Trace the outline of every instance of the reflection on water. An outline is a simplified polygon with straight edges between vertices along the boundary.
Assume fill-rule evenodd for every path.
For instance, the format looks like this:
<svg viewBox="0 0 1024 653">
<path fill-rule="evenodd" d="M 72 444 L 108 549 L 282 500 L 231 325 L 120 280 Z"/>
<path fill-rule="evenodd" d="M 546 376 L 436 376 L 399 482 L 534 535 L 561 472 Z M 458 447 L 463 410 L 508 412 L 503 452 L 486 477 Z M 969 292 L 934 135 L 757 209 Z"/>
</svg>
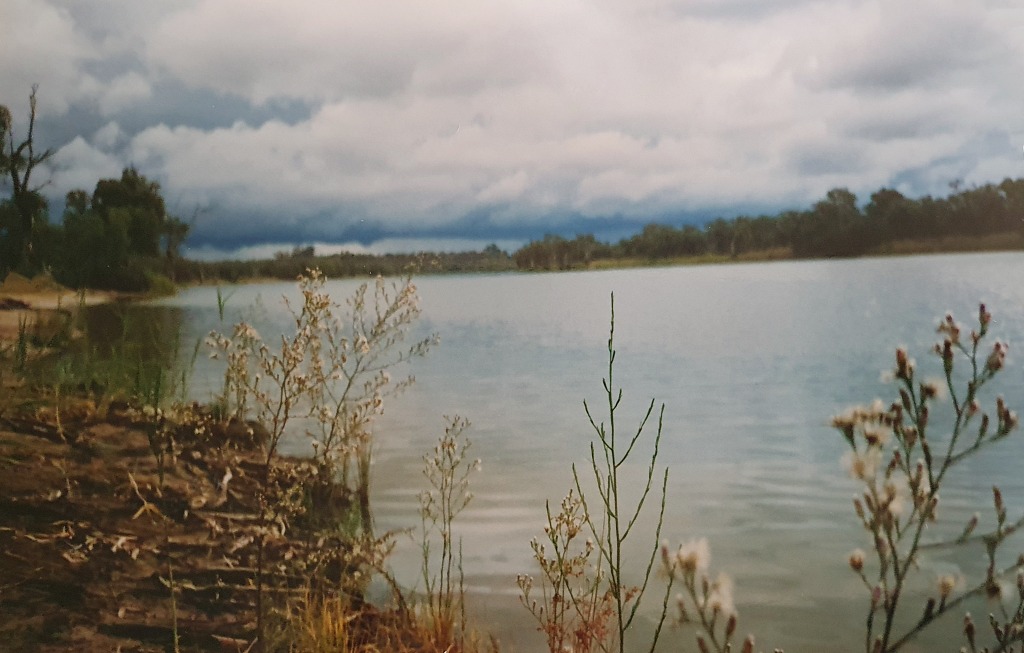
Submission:
<svg viewBox="0 0 1024 653">
<path fill-rule="evenodd" d="M 542 644 L 516 600 L 515 574 L 533 571 L 528 540 L 542 530 L 545 500 L 559 501 L 571 485 L 571 463 L 584 464 L 589 432 L 581 401 L 600 403 L 610 292 L 616 295 L 617 382 L 625 386 L 624 418 L 627 423 L 639 415 L 652 396 L 667 404 L 663 461 L 671 467 L 665 536 L 673 542 L 704 535 L 712 542 L 713 568 L 727 570 L 736 581 L 742 629 L 758 633 L 759 646 L 797 651 L 856 651 L 864 619 L 865 590 L 845 566 L 850 549 L 871 547 L 854 518 L 850 501 L 856 487 L 840 470 L 841 441 L 826 425 L 830 416 L 853 404 L 892 396 L 879 379 L 898 343 L 909 347 L 925 376 L 942 374 L 928 353 L 939 318 L 952 309 L 965 324 L 974 318 L 978 301 L 986 301 L 996 316 L 993 336 L 1024 344 L 1024 254 L 993 254 L 669 268 L 582 273 L 424 277 L 418 280 L 425 314 L 418 335 L 440 332 L 443 344 L 413 367 L 418 384 L 390 403 L 376 430 L 375 509 L 381 528 L 409 528 L 419 524 L 416 495 L 422 489 L 421 458 L 443 431 L 445 414 L 460 414 L 472 420 L 473 457 L 483 458 L 485 470 L 474 479 L 474 501 L 458 523 L 474 610 L 511 650 L 532 651 Z M 291 283 L 233 287 L 224 322 L 220 322 L 214 288 L 196 288 L 137 309 L 164 341 L 180 325 L 178 361 L 189 369 L 193 343 L 243 317 L 254 321 L 266 339 L 288 326 L 280 295 L 296 293 Z M 1024 511 L 1024 477 L 1018 472 L 1024 441 L 1019 435 L 965 464 L 943 497 L 941 518 L 960 524 L 976 509 L 987 509 L 991 484 L 998 479 L 1011 510 Z M 921 559 L 920 585 L 912 589 L 909 600 L 923 602 L 939 573 L 977 574 L 984 564 L 983 555 L 940 552 Z M 188 391 L 204 401 L 217 389 L 222 370 L 202 352 L 196 360 Z M 1012 406 L 1024 409 L 1024 375 L 1018 354 L 998 384 Z M 400 580 L 417 583 L 418 549 L 412 540 L 401 542 L 393 563 Z M 956 617 L 944 634 L 919 645 L 923 651 L 958 640 Z M 358 282 L 345 280 L 328 285 L 337 299 L 350 295 Z M 295 437 L 289 450 L 303 452 L 307 444 Z M 973 605 L 974 613 L 987 613 L 986 605 Z"/>
<path fill-rule="evenodd" d="M 42 359 L 33 371 L 43 379 L 60 379 L 64 382 L 79 385 L 84 389 L 101 390 L 109 394 L 122 393 L 138 397 L 152 397 L 155 392 L 167 400 L 183 396 L 189 379 L 188 357 L 195 351 L 195 344 L 182 342 L 183 325 L 187 312 L 176 306 L 120 303 L 112 303 L 78 308 L 74 325 L 83 337 L 73 340 L 68 348 L 58 356 Z"/>
<path fill-rule="evenodd" d="M 113 303 L 86 307 L 81 317 L 79 326 L 85 334 L 88 345 L 98 356 L 109 357 L 119 353 L 154 361 L 158 360 L 168 366 L 175 364 L 178 357 L 185 311 L 179 307 L 167 305 Z"/>
</svg>

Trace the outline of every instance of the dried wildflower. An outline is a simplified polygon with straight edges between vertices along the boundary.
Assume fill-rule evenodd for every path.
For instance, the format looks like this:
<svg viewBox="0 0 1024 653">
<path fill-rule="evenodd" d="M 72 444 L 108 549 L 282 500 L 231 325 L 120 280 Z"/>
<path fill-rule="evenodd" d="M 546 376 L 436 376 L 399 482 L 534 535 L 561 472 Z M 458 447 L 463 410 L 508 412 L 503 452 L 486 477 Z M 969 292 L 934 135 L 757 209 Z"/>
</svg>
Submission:
<svg viewBox="0 0 1024 653">
<path fill-rule="evenodd" d="M 955 589 L 958 583 L 956 577 L 947 574 L 939 577 L 938 582 L 938 589 L 939 595 L 942 601 L 945 601 Z"/>
<path fill-rule="evenodd" d="M 844 468 L 852 478 L 862 480 L 868 480 L 874 478 L 881 463 L 882 457 L 882 450 L 878 447 L 868 447 L 866 451 L 861 452 L 855 451 L 849 451 L 843 456 L 842 461 Z"/>
<path fill-rule="evenodd" d="M 998 341 L 994 343 L 992 351 L 986 361 L 985 368 L 989 373 L 994 373 L 1003 367 L 1008 349 L 1008 344 Z"/>
<path fill-rule="evenodd" d="M 985 594 L 988 599 L 993 602 L 999 602 L 1002 600 L 1004 592 L 1002 584 L 998 579 L 990 578 L 986 581 L 985 588 Z"/>
<path fill-rule="evenodd" d="M 848 561 L 850 567 L 856 572 L 861 572 L 863 568 L 865 557 L 865 552 L 859 548 L 849 554 Z"/>
<path fill-rule="evenodd" d="M 992 316 L 990 312 L 988 312 L 984 303 L 979 304 L 979 323 L 983 329 L 986 329 L 991 322 Z"/>
<path fill-rule="evenodd" d="M 980 404 L 977 399 L 972 399 L 968 405 L 966 411 L 967 417 L 973 417 L 980 409 Z"/>
<path fill-rule="evenodd" d="M 908 358 L 906 348 L 900 347 L 896 351 L 896 365 L 895 374 L 897 379 L 906 380 L 910 380 L 913 376 L 914 362 Z"/>
<path fill-rule="evenodd" d="M 726 615 L 735 615 L 736 613 L 733 598 L 733 582 L 730 576 L 724 573 L 719 573 L 718 578 L 711 584 L 706 604 L 711 611 L 713 615 L 725 614 Z"/>
<path fill-rule="evenodd" d="M 922 396 L 929 399 L 941 400 L 945 398 L 947 388 L 944 380 L 936 379 L 928 379 L 922 383 L 920 388 Z"/>
<path fill-rule="evenodd" d="M 960 327 L 955 321 L 952 315 L 947 313 L 944 320 L 939 325 L 937 331 L 946 335 L 952 344 L 959 344 L 960 332 Z"/>
<path fill-rule="evenodd" d="M 891 433 L 891 429 L 878 424 L 869 424 L 864 426 L 863 430 L 863 434 L 869 446 L 883 446 L 888 443 Z"/>
<path fill-rule="evenodd" d="M 687 573 L 692 574 L 699 572 L 702 573 L 706 571 L 710 564 L 710 548 L 706 538 L 700 538 L 698 539 L 692 539 L 685 544 L 681 544 L 676 554 L 676 563 L 680 569 Z"/>
</svg>

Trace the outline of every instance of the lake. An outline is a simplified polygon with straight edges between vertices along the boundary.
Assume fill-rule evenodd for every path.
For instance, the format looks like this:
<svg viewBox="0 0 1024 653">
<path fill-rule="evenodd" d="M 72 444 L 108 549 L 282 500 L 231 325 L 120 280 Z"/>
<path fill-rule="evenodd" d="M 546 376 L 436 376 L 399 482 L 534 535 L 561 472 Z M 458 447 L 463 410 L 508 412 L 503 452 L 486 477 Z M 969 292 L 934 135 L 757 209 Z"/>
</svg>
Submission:
<svg viewBox="0 0 1024 653">
<path fill-rule="evenodd" d="M 543 532 L 545 500 L 556 504 L 572 485 L 572 463 L 587 469 L 587 447 L 592 434 L 583 407 L 584 398 L 601 415 L 611 293 L 615 296 L 616 384 L 625 388 L 620 427 L 630 430 L 651 399 L 666 404 L 661 462 L 670 468 L 664 535 L 674 545 L 696 536 L 710 539 L 713 571 L 726 570 L 735 580 L 741 632 L 755 632 L 760 647 L 791 651 L 861 651 L 866 592 L 845 561 L 855 547 L 871 550 L 865 531 L 857 525 L 850 501 L 857 489 L 839 464 L 846 447 L 828 419 L 849 406 L 895 396 L 880 374 L 892 367 L 895 346 L 905 345 L 924 376 L 941 376 L 941 362 L 929 353 L 939 319 L 949 310 L 969 328 L 976 323 L 978 301 L 985 301 L 995 317 L 992 334 L 1011 343 L 1009 367 L 995 383 L 1014 409 L 1024 408 L 1024 382 L 1018 346 L 1024 343 L 1024 253 L 1007 253 L 637 269 L 579 273 L 431 276 L 417 279 L 423 312 L 416 334 L 440 333 L 442 344 L 410 367 L 418 383 L 391 402 L 377 424 L 373 500 L 378 529 L 419 526 L 417 495 L 424 487 L 421 459 L 444 431 L 444 415 L 462 415 L 471 421 L 472 456 L 483 459 L 483 470 L 472 478 L 473 501 L 454 527 L 462 541 L 469 598 L 478 627 L 496 634 L 507 651 L 538 651 L 544 643 L 517 600 L 516 573 L 536 573 L 528 541 Z M 953 533 L 977 509 L 991 525 L 991 485 L 1000 483 L 1013 518 L 1024 510 L 1024 435 L 1017 435 L 958 467 L 942 498 L 940 517 Z M 220 325 L 215 288 L 188 288 L 176 297 L 128 309 L 144 317 L 151 310 L 181 326 L 182 360 L 190 358 L 192 343 Z M 281 295 L 296 296 L 293 283 L 229 287 L 226 322 L 251 318 L 266 338 L 284 322 Z M 925 556 L 918 577 L 930 589 L 939 573 L 964 573 L 974 580 L 985 563 L 981 550 Z M 209 399 L 223 377 L 218 363 L 199 355 L 189 390 L 199 400 Z M 400 582 L 416 584 L 419 551 L 415 540 L 403 537 L 393 561 Z M 950 628 L 912 650 L 959 649 L 959 616 L 949 616 Z M 664 650 L 692 650 L 692 634 L 670 629 Z M 349 296 L 359 282 L 341 279 L 327 285 L 336 300 Z M 295 438 L 288 450 L 303 453 L 307 443 Z M 969 609 L 982 616 L 992 608 L 978 603 Z M 628 469 L 640 484 L 642 468 Z"/>
</svg>

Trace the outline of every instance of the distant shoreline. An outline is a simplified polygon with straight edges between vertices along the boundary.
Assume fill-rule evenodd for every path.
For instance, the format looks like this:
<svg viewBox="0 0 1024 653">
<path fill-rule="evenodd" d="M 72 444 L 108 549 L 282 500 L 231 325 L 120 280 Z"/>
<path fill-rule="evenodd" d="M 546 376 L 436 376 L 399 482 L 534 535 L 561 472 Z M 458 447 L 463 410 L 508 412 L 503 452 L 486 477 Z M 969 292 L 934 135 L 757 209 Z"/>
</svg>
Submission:
<svg viewBox="0 0 1024 653">
<path fill-rule="evenodd" d="M 847 257 L 796 257 L 790 248 L 777 248 L 748 251 L 732 256 L 725 254 L 707 254 L 659 258 L 637 257 L 599 258 L 584 264 L 551 269 L 543 268 L 526 269 L 514 267 L 506 270 L 473 270 L 430 268 L 412 271 L 414 276 L 429 276 L 453 274 L 492 274 L 558 272 L 578 272 L 651 267 L 669 267 L 786 261 L 832 260 L 836 258 L 851 260 L 866 258 L 964 253 L 988 253 L 1024 251 L 1024 233 L 1010 232 L 978 236 L 899 240 L 888 243 L 862 255 Z M 246 276 L 233 280 L 214 278 L 181 283 L 178 288 L 205 287 L 224 285 L 235 286 L 288 281 L 294 281 L 294 276 L 263 275 Z M 332 260 L 333 256 L 313 256 L 303 261 L 304 267 L 314 268 Z M 335 276 L 330 278 L 360 279 L 375 276 L 371 270 L 364 274 Z M 271 261 L 251 261 L 255 267 Z"/>
<path fill-rule="evenodd" d="M 592 262 L 585 268 L 574 268 L 580 271 L 590 270 L 623 269 L 639 267 L 664 267 L 786 261 L 843 260 L 946 254 L 1024 252 L 1024 234 L 1013 232 L 1005 234 L 995 234 L 973 237 L 950 237 L 894 241 L 862 255 L 849 257 L 795 257 L 788 248 L 750 251 L 734 256 L 714 254 L 656 259 L 643 258 L 601 259 Z"/>
</svg>

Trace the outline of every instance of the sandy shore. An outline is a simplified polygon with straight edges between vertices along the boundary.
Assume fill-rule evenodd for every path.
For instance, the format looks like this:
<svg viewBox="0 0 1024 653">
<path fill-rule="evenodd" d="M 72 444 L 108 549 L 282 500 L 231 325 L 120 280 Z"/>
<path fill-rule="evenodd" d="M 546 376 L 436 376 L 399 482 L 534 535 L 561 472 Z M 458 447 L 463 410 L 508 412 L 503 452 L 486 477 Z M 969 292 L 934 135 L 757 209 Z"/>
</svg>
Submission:
<svg viewBox="0 0 1024 653">
<path fill-rule="evenodd" d="M 78 292 L 61 287 L 50 279 L 44 278 L 28 279 L 12 273 L 0 286 L 0 348 L 17 340 L 20 328 L 26 328 L 30 332 L 52 321 L 58 313 L 71 314 L 80 307 L 112 302 L 122 297 L 119 293 L 104 291 L 90 291 Z"/>
</svg>

